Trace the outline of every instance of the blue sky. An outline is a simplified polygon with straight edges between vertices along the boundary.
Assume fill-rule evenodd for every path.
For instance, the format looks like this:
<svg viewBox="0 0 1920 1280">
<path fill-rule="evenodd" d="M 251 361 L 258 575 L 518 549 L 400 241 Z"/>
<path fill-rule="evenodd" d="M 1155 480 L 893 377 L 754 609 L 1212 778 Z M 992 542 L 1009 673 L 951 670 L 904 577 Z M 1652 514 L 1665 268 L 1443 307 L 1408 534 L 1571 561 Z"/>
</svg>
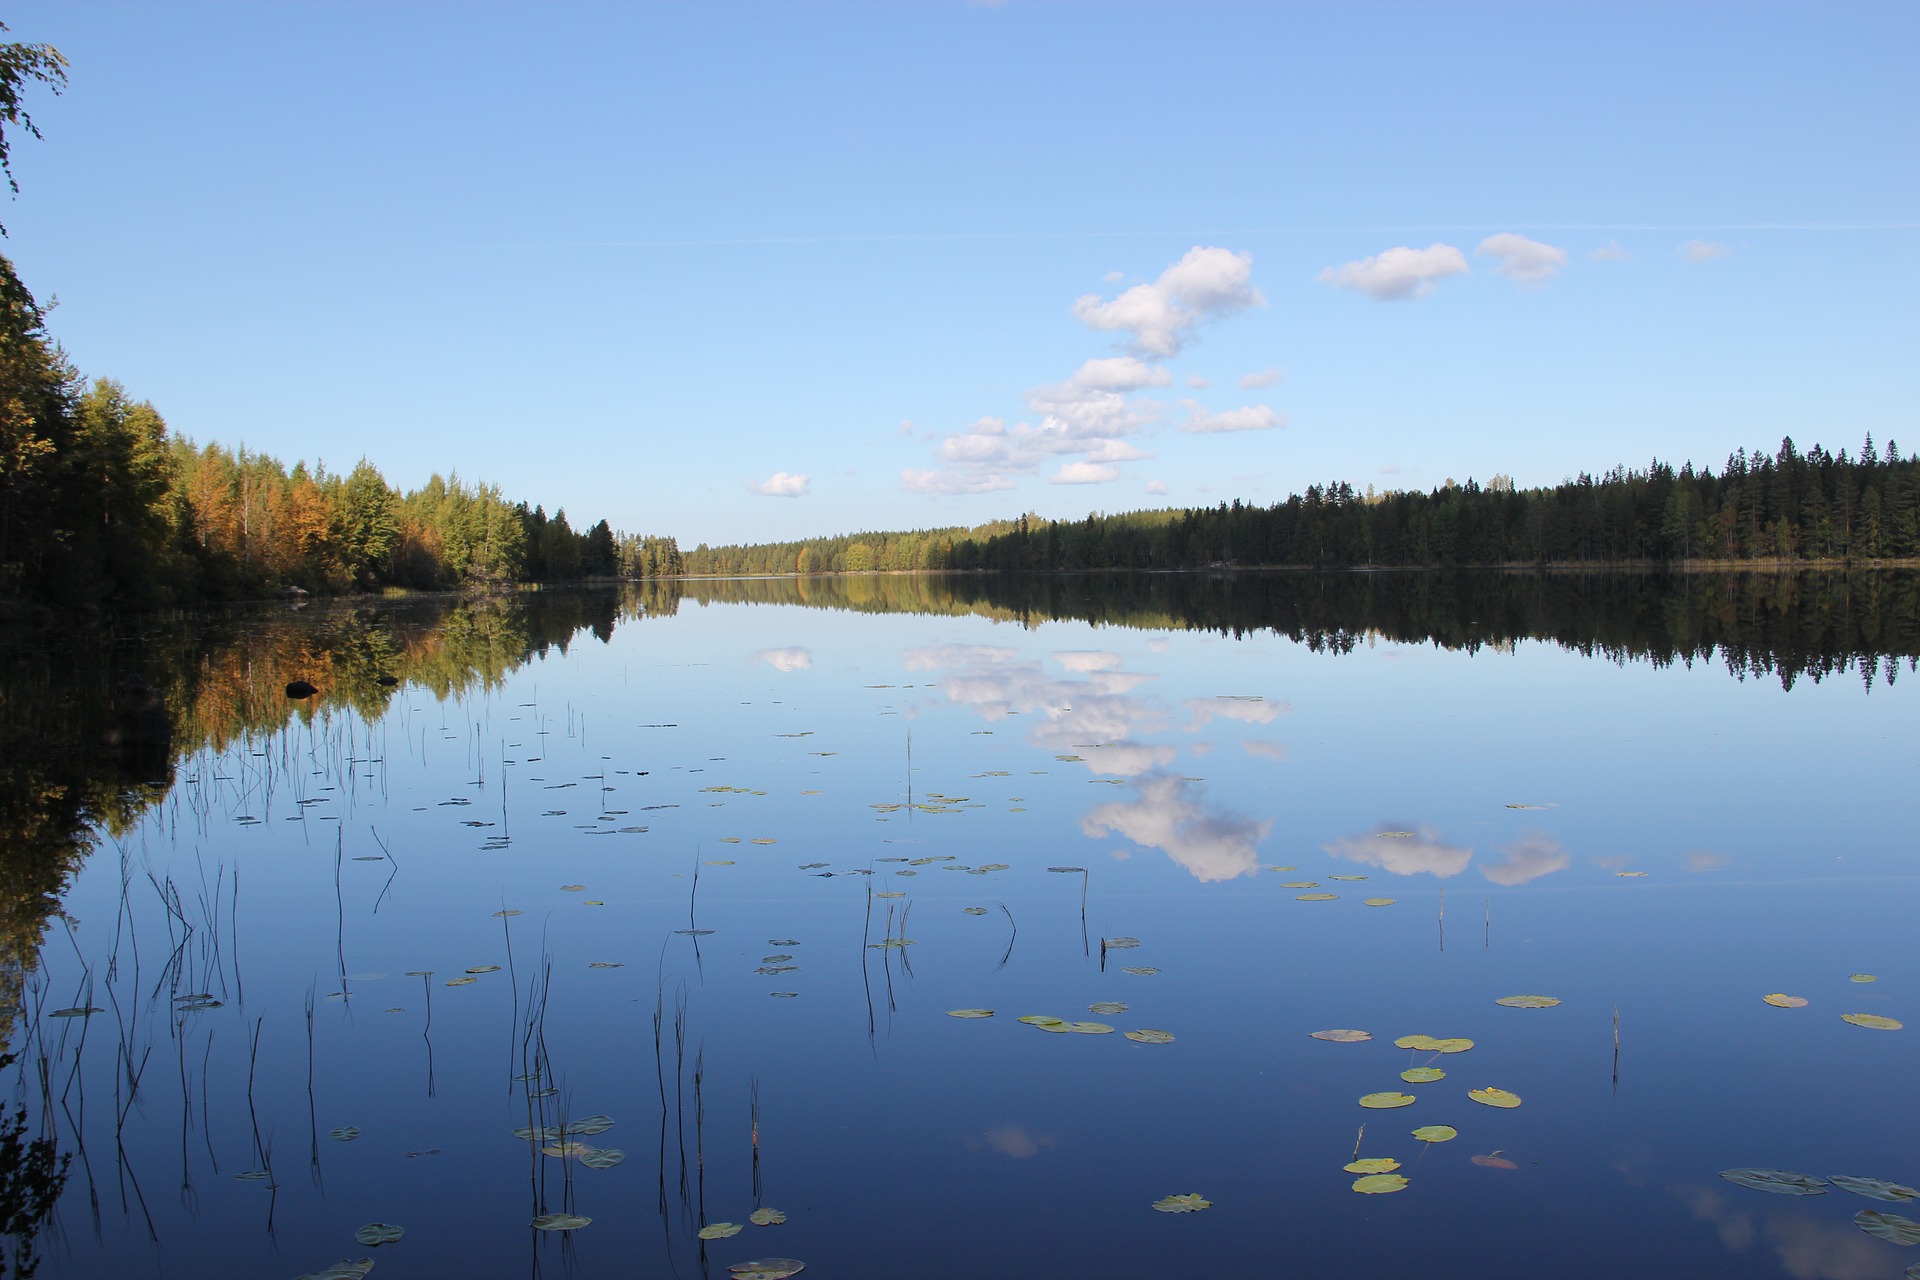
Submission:
<svg viewBox="0 0 1920 1280">
<path fill-rule="evenodd" d="M 1915 50 L 1920 9 L 1908 4 L 948 4 L 12 4 L 10 39 L 55 43 L 73 63 L 67 95 L 29 101 L 45 140 L 17 139 L 6 245 L 77 365 L 154 401 L 177 432 L 346 468 L 364 454 L 402 488 L 451 469 L 572 515 L 695 543 L 1279 497 L 1319 480 L 1413 488 L 1504 471 L 1526 485 L 1658 456 L 1720 463 L 1736 445 L 1920 443 Z"/>
</svg>

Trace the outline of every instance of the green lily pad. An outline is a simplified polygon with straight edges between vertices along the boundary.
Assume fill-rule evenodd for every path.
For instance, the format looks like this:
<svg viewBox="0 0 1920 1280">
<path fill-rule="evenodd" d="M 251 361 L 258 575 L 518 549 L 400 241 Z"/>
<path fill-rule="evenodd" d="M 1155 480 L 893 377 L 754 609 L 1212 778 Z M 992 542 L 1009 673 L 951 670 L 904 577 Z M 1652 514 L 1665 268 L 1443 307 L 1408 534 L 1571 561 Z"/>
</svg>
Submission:
<svg viewBox="0 0 1920 1280">
<path fill-rule="evenodd" d="M 1110 1034 L 1115 1030 L 1111 1025 L 1088 1021 L 1068 1021 L 1062 1023 L 1056 1030 L 1069 1033 L 1097 1035 Z"/>
<path fill-rule="evenodd" d="M 482 965 L 478 966 L 469 967 L 464 971 L 468 974 L 475 975 L 497 972 L 501 970 L 501 966 L 497 965 Z"/>
<path fill-rule="evenodd" d="M 1132 1041 L 1145 1044 L 1164 1044 L 1173 1042 L 1175 1038 L 1172 1034 L 1166 1031 L 1157 1029 L 1139 1029 L 1123 1033 L 1126 1038 Z"/>
<path fill-rule="evenodd" d="M 737 1234 L 744 1228 L 742 1224 L 730 1222 L 719 1222 L 704 1226 L 696 1233 L 700 1239 L 706 1240 L 727 1238 Z"/>
<path fill-rule="evenodd" d="M 1307 902 L 1317 902 L 1337 900 L 1338 895 L 1327 893 L 1311 893 L 1296 896 L 1296 901 Z"/>
<path fill-rule="evenodd" d="M 1395 1109 L 1413 1104 L 1417 1099 L 1412 1095 L 1396 1091 L 1384 1091 L 1365 1095 L 1359 1099 L 1359 1106 L 1369 1109 Z"/>
<path fill-rule="evenodd" d="M 538 1216 L 529 1223 L 534 1229 L 546 1231 L 565 1231 L 583 1228 L 593 1222 L 590 1217 L 565 1213 L 549 1213 Z"/>
<path fill-rule="evenodd" d="M 1411 1083 L 1424 1083 L 1436 1081 L 1444 1078 L 1446 1074 L 1444 1070 L 1432 1067 L 1418 1067 L 1408 1069 L 1400 1073 L 1402 1080 Z"/>
<path fill-rule="evenodd" d="M 1523 1103 L 1519 1096 L 1508 1091 L 1492 1087 L 1470 1090 L 1468 1096 L 1473 1100 L 1487 1106 L 1505 1109 L 1517 1108 Z"/>
<path fill-rule="evenodd" d="M 1310 1037 L 1325 1041 L 1341 1043 L 1354 1043 L 1372 1040 L 1371 1032 L 1354 1029 L 1332 1029 L 1309 1033 Z"/>
<path fill-rule="evenodd" d="M 1865 1232 L 1892 1243 L 1905 1246 L 1920 1245 L 1920 1222 L 1900 1215 L 1870 1209 L 1860 1211 L 1854 1218 L 1855 1225 Z"/>
<path fill-rule="evenodd" d="M 1874 1014 L 1843 1014 L 1842 1020 L 1858 1026 L 1874 1029 L 1895 1030 L 1902 1029 L 1904 1024 L 1892 1018 Z"/>
<path fill-rule="evenodd" d="M 354 1126 L 343 1126 L 329 1131 L 329 1137 L 336 1141 L 345 1142 L 352 1141 L 361 1135 L 361 1130 Z"/>
<path fill-rule="evenodd" d="M 988 914 L 988 909 L 981 907 L 967 907 L 962 909 L 964 914 L 972 916 L 983 916 Z"/>
<path fill-rule="evenodd" d="M 1433 1037 L 1423 1034 L 1414 1034 L 1400 1037 L 1394 1041 L 1395 1046 L 1400 1048 L 1427 1051 L 1433 1050 L 1440 1042 Z"/>
<path fill-rule="evenodd" d="M 1454 1054 L 1469 1051 L 1474 1047 L 1474 1041 L 1468 1038 L 1460 1037 L 1437 1039 L 1428 1046 L 1432 1051 L 1443 1054 Z"/>
<path fill-rule="evenodd" d="M 1122 967 L 1121 972 L 1132 975 L 1145 976 L 1157 975 L 1161 971 L 1158 967 L 1144 966 L 1137 967 Z"/>
<path fill-rule="evenodd" d="M 296 1280 L 363 1280 L 373 1268 L 374 1264 L 370 1258 L 358 1260 L 342 1260 L 318 1272 L 296 1278 Z"/>
<path fill-rule="evenodd" d="M 1562 1002 L 1557 998 L 1539 995 L 1515 995 L 1496 999 L 1495 1003 L 1502 1006 L 1526 1009 L 1542 1009 L 1557 1006 Z"/>
<path fill-rule="evenodd" d="M 1411 1135 L 1418 1140 L 1432 1144 L 1450 1141 L 1458 1136 L 1458 1132 L 1454 1127 L 1443 1125 L 1422 1126 L 1411 1131 Z"/>
<path fill-rule="evenodd" d="M 1774 1194 L 1797 1195 L 1824 1195 L 1827 1190 L 1827 1180 L 1809 1175 L 1775 1169 L 1761 1168 L 1737 1168 L 1721 1171 L 1719 1176 L 1737 1185 Z"/>
<path fill-rule="evenodd" d="M 1390 898 L 1370 898 L 1364 900 L 1363 905 L 1370 907 L 1381 907 L 1395 904 L 1397 900 Z"/>
<path fill-rule="evenodd" d="M 1867 1197 L 1885 1201 L 1899 1202 L 1920 1199 L 1920 1191 L 1912 1187 L 1887 1181 L 1846 1175 L 1836 1175 L 1829 1179 L 1830 1185 Z"/>
<path fill-rule="evenodd" d="M 735 1264 L 729 1268 L 735 1280 L 784 1280 L 804 1269 L 805 1263 L 792 1259 L 766 1258 Z"/>
<path fill-rule="evenodd" d="M 1397 1192 L 1409 1185 L 1409 1180 L 1402 1175 L 1391 1173 L 1367 1175 L 1357 1179 L 1352 1185 L 1353 1191 L 1362 1194 L 1385 1194 Z"/>
<path fill-rule="evenodd" d="M 623 1162 L 626 1157 L 624 1151 L 617 1149 L 598 1149 L 584 1152 L 579 1157 L 579 1163 L 588 1169 L 602 1170 L 614 1167 Z"/>
<path fill-rule="evenodd" d="M 1111 1015 L 1126 1012 L 1130 1006 L 1122 1002 L 1106 1001 L 1092 1003 L 1089 1007 L 1089 1012 L 1105 1015 Z"/>
<path fill-rule="evenodd" d="M 590 1136 L 604 1132 L 613 1127 L 614 1121 L 609 1115 L 595 1115 L 571 1121 L 562 1125 L 559 1131 L 565 1135 L 579 1135 Z"/>
<path fill-rule="evenodd" d="M 1849 975 L 1849 981 L 1856 983 L 1871 983 L 1877 981 L 1877 975 L 1859 973 Z"/>
<path fill-rule="evenodd" d="M 1017 1018 L 1019 1022 L 1044 1028 L 1062 1025 L 1065 1020 L 1051 1015 L 1024 1015 Z"/>
<path fill-rule="evenodd" d="M 1152 1207 L 1156 1210 L 1168 1213 L 1182 1213 L 1197 1212 L 1211 1207 L 1212 1202 L 1203 1198 L 1199 1193 L 1185 1193 L 1187 1194 L 1170 1195 L 1154 1202 Z"/>
<path fill-rule="evenodd" d="M 779 1210 L 767 1207 L 762 1207 L 754 1210 L 749 1217 L 749 1221 L 755 1225 L 778 1225 L 787 1221 L 787 1215 Z"/>
<path fill-rule="evenodd" d="M 1336 874 L 1327 876 L 1328 880 L 1348 882 L 1366 881 L 1369 877 L 1365 875 Z"/>
<path fill-rule="evenodd" d="M 475 984 L 478 981 L 476 977 L 468 976 L 449 980 L 444 984 L 448 987 L 456 987 Z"/>
<path fill-rule="evenodd" d="M 1402 1167 L 1400 1162 L 1393 1158 L 1373 1158 L 1357 1159 L 1343 1166 L 1344 1171 L 1359 1174 L 1376 1174 L 1389 1173 Z"/>
<path fill-rule="evenodd" d="M 369 1223 L 358 1229 L 355 1234 L 356 1241 L 364 1245 L 377 1246 L 399 1242 L 405 1234 L 404 1229 L 396 1225 L 381 1223 Z"/>
<path fill-rule="evenodd" d="M 54 1018 L 62 1018 L 87 1017 L 105 1011 L 102 1007 L 86 1006 L 65 1008 L 54 1011 L 47 1016 Z"/>
<path fill-rule="evenodd" d="M 1140 940 L 1136 938 L 1123 936 L 1114 938 L 1102 938 L 1102 945 L 1104 949 L 1127 949 L 1136 948 L 1141 945 Z"/>
<path fill-rule="evenodd" d="M 557 1140 L 563 1136 L 558 1126 L 541 1126 L 536 1128 L 517 1128 L 512 1131 L 514 1137 L 528 1141 L 537 1141 L 544 1143 Z"/>
<path fill-rule="evenodd" d="M 994 1010 L 986 1009 L 971 1008 L 952 1010 L 948 1011 L 947 1016 L 965 1019 L 989 1018 L 994 1016 Z"/>
<path fill-rule="evenodd" d="M 1279 887 L 1293 889 L 1311 889 L 1319 887 L 1318 882 L 1307 881 L 1303 882 L 1282 882 Z"/>
<path fill-rule="evenodd" d="M 1763 1001 L 1771 1006 L 1783 1008 L 1796 1008 L 1805 1007 L 1809 1002 L 1806 998 L 1779 993 L 1774 993 L 1763 996 Z"/>
</svg>

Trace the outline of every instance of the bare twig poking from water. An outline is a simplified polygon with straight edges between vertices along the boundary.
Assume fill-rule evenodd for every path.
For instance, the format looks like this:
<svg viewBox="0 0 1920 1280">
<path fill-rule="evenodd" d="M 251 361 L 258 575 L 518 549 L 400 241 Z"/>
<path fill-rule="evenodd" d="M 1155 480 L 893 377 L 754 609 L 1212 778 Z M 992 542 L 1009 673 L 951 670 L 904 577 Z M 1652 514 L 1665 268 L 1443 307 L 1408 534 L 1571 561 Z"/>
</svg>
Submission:
<svg viewBox="0 0 1920 1280">
<path fill-rule="evenodd" d="M 679 1153 L 679 1188 L 681 1199 L 686 1201 L 688 1190 L 684 1114 L 684 1053 L 686 1041 L 686 994 L 683 987 L 676 995 L 676 1007 L 674 1017 L 674 1028 L 676 1059 L 675 1119 Z"/>
<path fill-rule="evenodd" d="M 751 1152 L 751 1189 L 753 1202 L 756 1209 L 762 1206 L 762 1185 L 759 1135 L 761 1114 L 760 1091 L 757 1076 L 750 1076 L 750 1130 Z"/>
<path fill-rule="evenodd" d="M 519 1023 L 519 990 L 511 940 L 510 918 L 503 897 L 500 915 L 502 922 L 512 999 L 512 1006 L 509 1027 L 509 1077 L 513 1074 L 512 1069 L 514 1062 L 514 1029 Z M 508 1088 L 510 1094 L 512 1087 L 512 1082 L 509 1078 Z M 532 994 L 530 982 L 529 998 L 531 1002 Z"/>
<path fill-rule="evenodd" d="M 305 998 L 305 1016 L 307 1039 L 307 1094 L 309 1105 L 310 1133 L 310 1175 L 316 1188 L 324 1189 L 320 1163 L 317 1129 L 317 1111 L 314 1086 L 315 1068 L 315 1037 L 314 1033 L 315 991 L 314 986 L 311 982 Z"/>
<path fill-rule="evenodd" d="M 1081 872 L 1083 880 L 1082 893 L 1080 908 L 1080 917 L 1083 945 L 1083 956 L 1090 955 L 1090 947 L 1087 918 L 1088 893 L 1090 878 L 1090 869 L 1082 868 Z"/>
<path fill-rule="evenodd" d="M 899 930 L 897 936 L 899 943 L 897 950 L 902 961 L 903 971 L 907 976 L 912 976 L 911 960 L 907 949 L 906 928 L 906 922 L 913 904 L 910 900 L 903 905 L 900 918 Z"/>
<path fill-rule="evenodd" d="M 1350 1162 L 1357 1160 L 1363 1139 L 1366 1125 L 1362 1124 L 1359 1128 Z"/>
<path fill-rule="evenodd" d="M 1445 888 L 1441 886 L 1439 896 L 1438 926 L 1439 932 L 1439 950 L 1444 952 L 1444 925 L 1445 903 Z"/>
<path fill-rule="evenodd" d="M 704 1112 L 703 1089 L 704 1067 L 704 1045 L 696 1052 L 696 1061 L 693 1074 L 693 1087 L 695 1102 L 694 1122 L 696 1161 L 696 1220 L 704 1224 L 707 1220 L 704 1199 L 705 1162 L 704 1157 Z"/>
<path fill-rule="evenodd" d="M 1017 937 L 1017 925 L 1011 912 L 1004 902 L 996 901 L 995 905 L 999 907 L 1008 919 L 1010 927 L 1010 935 L 1006 950 L 996 967 L 996 971 L 1004 969 L 1010 959 Z"/>
<path fill-rule="evenodd" d="M 426 1011 L 422 1034 L 426 1052 L 427 1078 L 427 1095 L 430 1099 L 436 1095 L 436 1086 L 434 1068 L 433 1048 L 430 1037 L 432 1017 L 431 998 L 431 974 L 423 973 L 421 977 Z"/>
<path fill-rule="evenodd" d="M 1613 1089 L 1617 1093 L 1619 1077 L 1620 1041 L 1620 1022 L 1618 1005 L 1613 1008 L 1612 1028 L 1613 1032 L 1613 1060 L 1612 1079 Z"/>
<path fill-rule="evenodd" d="M 866 1003 L 870 1049 L 877 1057 L 875 1042 L 876 1027 L 868 964 L 870 928 L 873 900 L 872 877 L 862 877 L 866 890 L 866 898 L 860 956 L 864 991 Z"/>
<path fill-rule="evenodd" d="M 883 973 L 886 983 L 887 1004 L 890 1014 L 897 1013 L 897 1005 L 894 994 L 891 976 L 891 956 L 895 948 L 883 945 Z M 887 941 L 891 941 L 893 933 L 894 906 L 890 901 L 887 908 L 887 918 L 883 938 Z"/>
<path fill-rule="evenodd" d="M 1485 911 L 1483 941 L 1483 949 L 1490 949 L 1490 895 L 1485 899 Z"/>
<path fill-rule="evenodd" d="M 336 891 L 336 954 L 342 999 L 347 999 L 346 967 L 344 961 L 344 910 L 341 881 L 344 841 L 344 831 L 336 827 L 335 887 Z"/>
<path fill-rule="evenodd" d="M 378 834 L 377 828 L 370 828 L 373 838 L 382 850 L 392 869 L 389 876 L 375 902 L 372 913 L 376 915 L 398 873 L 398 865 L 387 845 Z"/>
</svg>

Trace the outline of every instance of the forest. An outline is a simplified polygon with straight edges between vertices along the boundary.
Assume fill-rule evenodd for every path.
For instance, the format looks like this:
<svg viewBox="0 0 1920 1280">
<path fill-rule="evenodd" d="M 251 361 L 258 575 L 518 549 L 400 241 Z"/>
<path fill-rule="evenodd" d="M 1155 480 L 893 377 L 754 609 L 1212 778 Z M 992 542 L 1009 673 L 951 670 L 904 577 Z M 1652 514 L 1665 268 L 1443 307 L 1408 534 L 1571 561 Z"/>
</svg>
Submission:
<svg viewBox="0 0 1920 1280">
<path fill-rule="evenodd" d="M 1486 483 L 1448 481 L 1430 491 L 1357 491 L 1347 482 L 1317 485 L 1272 506 L 1221 503 L 1216 507 L 1089 515 L 1081 521 L 1050 521 L 1034 515 L 977 528 L 845 535 L 752 546 L 698 546 L 684 557 L 688 574 L 718 575 L 907 570 L 1156 570 L 1252 567 L 1461 567 L 1717 563 L 1867 564 L 1920 558 L 1920 459 L 1902 456 L 1895 441 L 1881 451 L 1868 435 L 1856 456 L 1817 445 L 1803 453 L 1789 437 L 1774 452 L 1738 450 L 1719 471 L 1654 461 L 1643 472 L 1619 467 L 1598 476 L 1584 474 L 1551 487 L 1520 489 L 1502 475 Z"/>
<path fill-rule="evenodd" d="M 673 538 L 616 533 L 604 519 L 578 530 L 564 513 L 509 500 L 496 486 L 436 475 L 418 489 L 401 493 L 364 458 L 345 475 L 247 450 L 196 444 L 170 432 L 159 411 L 110 379 L 84 380 L 46 330 L 44 311 L 5 257 L 0 257 L 0 597 L 69 606 L 87 604 L 160 605 L 252 597 L 285 592 L 327 594 L 395 588 L 438 589 L 613 577 L 641 578 L 679 573 L 681 557 Z"/>
</svg>

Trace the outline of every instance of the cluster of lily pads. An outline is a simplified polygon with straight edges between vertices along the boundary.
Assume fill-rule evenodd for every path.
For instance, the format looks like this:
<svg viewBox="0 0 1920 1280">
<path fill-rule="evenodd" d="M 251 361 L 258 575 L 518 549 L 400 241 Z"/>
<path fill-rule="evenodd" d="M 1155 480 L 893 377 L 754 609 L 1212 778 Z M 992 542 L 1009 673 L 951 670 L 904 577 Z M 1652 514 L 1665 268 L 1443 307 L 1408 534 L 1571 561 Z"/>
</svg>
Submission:
<svg viewBox="0 0 1920 1280">
<path fill-rule="evenodd" d="M 1739 1186 L 1772 1194 L 1803 1196 L 1824 1195 L 1832 1187 L 1875 1200 L 1903 1204 L 1920 1203 L 1920 1189 L 1885 1180 L 1848 1175 L 1833 1175 L 1826 1178 L 1771 1168 L 1737 1168 L 1721 1171 L 1720 1177 Z M 1903 1215 L 1874 1209 L 1863 1209 L 1854 1216 L 1854 1224 L 1863 1232 L 1897 1245 L 1908 1246 L 1920 1245 L 1920 1221 Z M 1920 1263 L 1914 1263 L 1904 1272 L 1908 1280 L 1920 1280 Z"/>
<path fill-rule="evenodd" d="M 1860 1013 L 1841 1014 L 1841 1019 L 1847 1023 L 1869 1029 L 1890 1030 L 1903 1029 L 1904 1023 L 1894 1018 L 1876 1014 Z M 1780 993 L 1771 993 L 1762 997 L 1764 1003 L 1774 1007 L 1791 1009 L 1807 1007 L 1810 1002 L 1808 998 Z M 1849 975 L 1849 981 L 1856 984 L 1874 983 L 1878 980 L 1877 975 L 1861 973 Z"/>
</svg>

